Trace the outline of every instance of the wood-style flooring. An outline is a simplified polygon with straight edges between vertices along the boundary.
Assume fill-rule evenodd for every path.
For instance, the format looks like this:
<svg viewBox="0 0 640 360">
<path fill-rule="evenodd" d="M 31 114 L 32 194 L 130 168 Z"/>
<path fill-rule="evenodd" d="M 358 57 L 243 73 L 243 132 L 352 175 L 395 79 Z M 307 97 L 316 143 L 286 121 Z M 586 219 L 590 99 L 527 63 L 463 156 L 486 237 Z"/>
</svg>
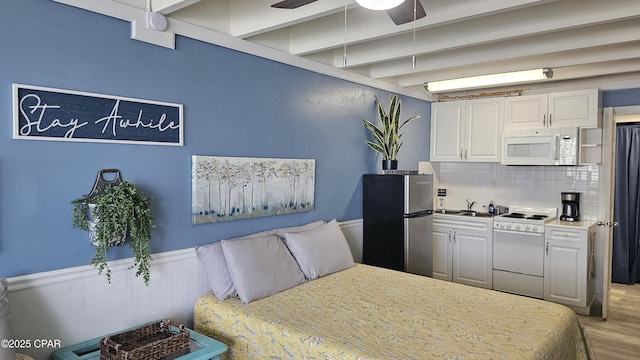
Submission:
<svg viewBox="0 0 640 360">
<path fill-rule="evenodd" d="M 600 313 L 580 317 L 586 328 L 598 360 L 635 360 L 640 359 L 640 284 L 633 285 L 611 284 L 611 302 L 607 320 L 603 321 Z"/>
</svg>

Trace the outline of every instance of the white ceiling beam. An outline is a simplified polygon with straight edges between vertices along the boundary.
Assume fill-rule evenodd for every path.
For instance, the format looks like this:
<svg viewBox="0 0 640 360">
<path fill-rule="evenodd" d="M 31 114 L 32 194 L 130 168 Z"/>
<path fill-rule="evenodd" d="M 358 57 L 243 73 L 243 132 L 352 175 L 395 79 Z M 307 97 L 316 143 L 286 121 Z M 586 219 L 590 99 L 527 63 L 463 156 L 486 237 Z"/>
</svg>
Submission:
<svg viewBox="0 0 640 360">
<path fill-rule="evenodd" d="M 611 76 L 633 72 L 640 63 L 640 56 L 635 54 L 640 46 L 640 9 L 637 5 L 638 0 L 616 0 L 612 2 L 597 0 L 421 0 L 428 16 L 415 22 L 417 46 L 413 47 L 413 23 L 397 26 L 392 23 L 386 13 L 362 9 L 351 0 L 347 0 L 348 16 L 346 40 L 344 32 L 344 0 L 321 0 L 295 10 L 272 9 L 269 5 L 279 0 L 205 0 L 53 0 L 132 22 L 133 38 L 172 48 L 175 34 L 181 35 L 329 75 L 392 89 L 408 89 L 409 93 L 420 90 L 423 82 L 455 77 L 547 66 L 562 70 L 554 76 L 554 82 L 566 76 Z M 147 29 L 144 15 L 148 7 L 148 1 L 153 1 L 152 10 L 170 12 L 169 27 L 164 33 Z M 343 46 L 346 41 L 348 72 L 343 70 Z M 411 66 L 411 57 L 417 55 L 416 69 Z"/>
<path fill-rule="evenodd" d="M 483 17 L 507 11 L 548 2 L 539 0 L 522 0 L 518 1 L 488 0 L 483 1 L 471 0 L 463 0 L 432 3 L 422 0 L 427 16 L 416 21 L 416 31 L 431 29 L 437 26 Z M 345 39 L 345 33 L 344 14 L 338 13 L 321 19 L 310 21 L 304 24 L 291 26 L 289 33 L 290 44 L 289 48 L 292 54 L 303 55 L 314 52 L 343 46 Z M 391 36 L 412 33 L 414 24 L 409 23 L 398 26 L 394 24 L 385 11 L 374 11 L 356 7 L 348 11 L 347 18 L 346 40 L 347 44 L 356 44 L 367 40 L 388 38 Z"/>
<path fill-rule="evenodd" d="M 202 0 L 149 0 L 151 4 L 151 12 L 157 12 L 162 14 L 167 15 L 176 11 L 194 4 L 199 2 Z"/>
<path fill-rule="evenodd" d="M 416 74 L 410 74 L 398 76 L 391 76 L 399 86 L 411 86 L 430 81 L 462 77 L 530 69 L 544 67 L 549 67 L 553 69 L 556 78 L 555 69 L 581 65 L 587 65 L 591 63 L 606 63 L 618 60 L 638 63 L 640 67 L 640 56 L 637 50 L 640 45 L 640 41 L 632 43 L 626 43 L 602 47 L 542 54 L 533 56 L 515 57 L 486 62 L 480 62 L 470 65 L 464 65 L 429 71 L 422 71 Z M 616 72 L 615 67 L 610 70 Z"/>
<path fill-rule="evenodd" d="M 230 16 L 231 21 L 230 34 L 239 38 L 245 38 L 262 33 L 279 29 L 339 12 L 344 11 L 345 0 L 322 0 L 314 2 L 296 9 L 287 9 L 271 8 L 270 5 L 278 2 L 281 0 L 264 0 L 258 2 L 254 0 L 229 0 Z M 348 7 L 356 6 L 354 0 L 347 0 L 346 2 Z"/>
<path fill-rule="evenodd" d="M 447 25 L 432 29 L 418 31 L 416 35 L 416 45 L 414 50 L 412 43 L 413 35 L 409 33 L 361 44 L 349 45 L 347 49 L 349 60 L 348 66 L 359 66 L 384 61 L 410 57 L 414 54 L 421 55 L 462 48 L 475 45 L 528 37 L 532 35 L 549 33 L 572 28 L 581 28 L 596 24 L 604 24 L 621 19 L 631 19 L 640 16 L 640 6 L 630 6 L 638 0 L 616 0 L 627 3 L 627 7 L 611 6 L 605 3 L 597 2 L 588 7 L 589 12 L 577 12 L 567 13 L 567 10 L 542 8 L 530 9 L 526 12 L 520 12 L 504 14 L 472 20 L 460 25 L 456 24 Z M 334 66 L 342 67 L 342 47 L 336 47 Z M 547 5 L 555 7 L 557 3 Z M 547 11 L 553 14 L 546 16 Z"/>
<path fill-rule="evenodd" d="M 230 18 L 229 1 L 214 1 L 208 0 L 197 3 L 171 14 L 171 17 L 202 28 L 226 34 L 230 34 Z"/>
<path fill-rule="evenodd" d="M 621 22 L 602 25 L 534 36 L 524 39 L 515 39 L 497 43 L 482 45 L 425 55 L 417 58 L 415 69 L 407 65 L 407 59 L 370 65 L 370 75 L 375 78 L 381 78 L 412 74 L 423 71 L 432 71 L 436 69 L 465 66 L 494 61 L 574 50 L 594 48 L 594 47 L 628 43 L 640 40 L 640 22 L 635 20 L 629 20 Z"/>
</svg>

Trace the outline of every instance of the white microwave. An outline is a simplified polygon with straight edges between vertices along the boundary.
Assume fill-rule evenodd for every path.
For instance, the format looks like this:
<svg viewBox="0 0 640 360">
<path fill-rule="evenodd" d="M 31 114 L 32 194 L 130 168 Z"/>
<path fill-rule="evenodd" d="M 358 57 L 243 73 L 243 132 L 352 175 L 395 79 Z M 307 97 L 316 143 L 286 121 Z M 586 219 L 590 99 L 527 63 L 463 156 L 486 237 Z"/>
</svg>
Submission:
<svg viewBox="0 0 640 360">
<path fill-rule="evenodd" d="M 508 165 L 577 165 L 578 159 L 578 127 L 570 128 L 544 129 L 518 130 L 514 131 L 504 130 L 502 140 L 502 153 L 501 164 Z"/>
</svg>

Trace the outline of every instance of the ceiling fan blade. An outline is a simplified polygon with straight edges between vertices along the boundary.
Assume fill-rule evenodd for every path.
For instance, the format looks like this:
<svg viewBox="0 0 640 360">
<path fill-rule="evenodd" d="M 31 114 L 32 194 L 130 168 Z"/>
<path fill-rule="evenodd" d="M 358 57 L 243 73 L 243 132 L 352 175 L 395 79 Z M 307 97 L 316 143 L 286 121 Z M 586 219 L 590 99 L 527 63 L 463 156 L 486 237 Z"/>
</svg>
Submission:
<svg viewBox="0 0 640 360">
<path fill-rule="evenodd" d="M 387 10 L 387 12 L 390 17 L 396 25 L 400 25 L 414 21 L 414 0 L 406 0 L 398 6 L 394 8 Z M 419 0 L 416 3 L 416 20 L 426 16 L 426 13 L 422 5 Z"/>
<path fill-rule="evenodd" d="M 316 1 L 318 0 L 284 0 L 277 3 L 271 5 L 271 7 L 275 8 L 290 9 L 294 9 L 311 3 Z"/>
</svg>

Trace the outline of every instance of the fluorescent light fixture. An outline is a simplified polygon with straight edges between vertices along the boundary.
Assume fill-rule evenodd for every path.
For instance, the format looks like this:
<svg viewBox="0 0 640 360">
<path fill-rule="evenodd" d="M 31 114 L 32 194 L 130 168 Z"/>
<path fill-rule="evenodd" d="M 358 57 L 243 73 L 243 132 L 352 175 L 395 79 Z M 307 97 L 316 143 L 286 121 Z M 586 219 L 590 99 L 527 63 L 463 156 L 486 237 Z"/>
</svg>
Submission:
<svg viewBox="0 0 640 360">
<path fill-rule="evenodd" d="M 373 10 L 387 10 L 395 7 L 399 5 L 406 0 L 355 0 L 359 5 L 365 8 Z"/>
<path fill-rule="evenodd" d="M 476 88 L 490 87 L 500 85 L 523 83 L 552 78 L 554 72 L 549 68 L 539 68 L 541 69 L 528 70 L 504 73 L 477 76 L 440 81 L 436 81 L 425 83 L 425 89 L 429 92 L 433 93 Z"/>
</svg>

